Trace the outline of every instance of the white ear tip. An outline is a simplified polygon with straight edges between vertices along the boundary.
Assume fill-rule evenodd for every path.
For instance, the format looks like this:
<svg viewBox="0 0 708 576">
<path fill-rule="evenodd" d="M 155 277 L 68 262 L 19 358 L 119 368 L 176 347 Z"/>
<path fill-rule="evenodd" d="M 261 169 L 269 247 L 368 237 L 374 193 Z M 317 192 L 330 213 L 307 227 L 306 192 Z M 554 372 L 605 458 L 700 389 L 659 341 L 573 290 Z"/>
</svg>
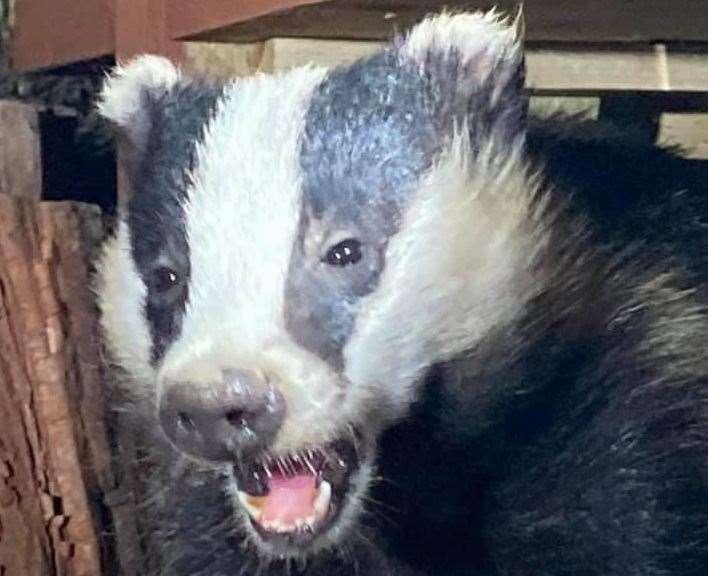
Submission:
<svg viewBox="0 0 708 576">
<path fill-rule="evenodd" d="M 402 46 L 402 55 L 414 61 L 424 62 L 427 55 L 433 52 L 447 53 L 454 49 L 464 60 L 484 52 L 501 55 L 520 50 L 518 30 L 515 22 L 511 22 L 497 11 L 493 9 L 487 12 L 480 12 L 451 14 L 446 12 L 426 19 L 411 29 Z"/>
<path fill-rule="evenodd" d="M 161 90 L 167 90 L 180 80 L 180 72 L 167 58 L 153 55 L 142 55 L 123 65 L 117 66 L 107 79 L 102 90 L 98 106 L 99 112 L 105 117 L 120 125 L 125 124 L 141 106 L 143 94 L 147 90 L 153 92 Z"/>
</svg>

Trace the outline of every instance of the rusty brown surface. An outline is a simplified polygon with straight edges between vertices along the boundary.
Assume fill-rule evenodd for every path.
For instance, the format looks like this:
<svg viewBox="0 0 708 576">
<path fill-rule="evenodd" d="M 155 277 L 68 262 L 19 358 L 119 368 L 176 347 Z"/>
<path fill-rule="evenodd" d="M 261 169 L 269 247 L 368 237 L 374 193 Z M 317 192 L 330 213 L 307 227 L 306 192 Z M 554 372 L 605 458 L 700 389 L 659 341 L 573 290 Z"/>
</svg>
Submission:
<svg viewBox="0 0 708 576">
<path fill-rule="evenodd" d="M 114 0 L 21 0 L 15 3 L 14 23 L 12 36 L 11 59 L 13 68 L 20 70 L 36 69 L 66 64 L 113 53 L 114 49 Z"/>
<path fill-rule="evenodd" d="M 251 0 L 167 0 L 167 8 L 168 26 L 171 37 L 176 39 L 195 35 L 262 16 L 280 12 L 295 7 L 306 5 L 329 3 L 329 1 L 317 0 L 261 0 L 256 2 Z"/>
<path fill-rule="evenodd" d="M 88 262 L 103 230 L 98 209 L 74 203 L 41 203 L 0 195 L 0 575 L 37 575 L 96 576 L 101 573 L 101 552 L 107 548 L 101 537 L 107 527 L 99 525 L 99 505 L 114 483 L 104 422 L 105 414 L 96 318 L 89 289 Z"/>
<path fill-rule="evenodd" d="M 115 55 L 120 60 L 127 60 L 139 54 L 146 53 L 158 54 L 169 57 L 173 61 L 178 62 L 182 60 L 181 43 L 172 40 L 168 31 L 167 20 L 168 0 L 115 0 Z"/>
</svg>

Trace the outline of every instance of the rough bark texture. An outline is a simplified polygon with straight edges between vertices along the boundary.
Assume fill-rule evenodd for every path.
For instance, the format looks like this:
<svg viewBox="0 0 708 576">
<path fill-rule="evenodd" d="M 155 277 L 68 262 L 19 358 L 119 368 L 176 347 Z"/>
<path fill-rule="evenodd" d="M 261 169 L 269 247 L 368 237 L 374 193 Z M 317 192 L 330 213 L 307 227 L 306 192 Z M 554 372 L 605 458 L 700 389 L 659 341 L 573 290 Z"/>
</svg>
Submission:
<svg viewBox="0 0 708 576">
<path fill-rule="evenodd" d="M 106 431 L 101 367 L 96 318 L 88 280 L 92 251 L 102 235 L 102 221 L 97 208 L 75 203 L 43 203 L 0 195 L 0 576 L 96 576 L 101 574 L 101 559 L 113 565 L 111 516 L 106 495 L 116 489 Z"/>
</svg>

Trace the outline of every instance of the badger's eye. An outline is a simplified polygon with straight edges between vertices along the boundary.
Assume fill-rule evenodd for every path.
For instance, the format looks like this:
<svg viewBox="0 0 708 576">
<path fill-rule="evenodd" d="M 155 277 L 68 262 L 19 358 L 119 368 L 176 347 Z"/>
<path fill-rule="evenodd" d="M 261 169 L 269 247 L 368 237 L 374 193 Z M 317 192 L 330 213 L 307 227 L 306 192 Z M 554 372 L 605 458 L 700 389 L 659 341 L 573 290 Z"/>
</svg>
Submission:
<svg viewBox="0 0 708 576">
<path fill-rule="evenodd" d="M 180 277 L 173 269 L 164 266 L 156 269 L 153 273 L 152 285 L 155 291 L 159 294 L 165 294 L 180 284 Z"/>
<path fill-rule="evenodd" d="M 361 247 L 361 243 L 357 240 L 352 238 L 344 240 L 329 248 L 324 259 L 327 264 L 334 266 L 346 266 L 351 264 L 355 264 L 360 261 L 362 256 Z"/>
</svg>

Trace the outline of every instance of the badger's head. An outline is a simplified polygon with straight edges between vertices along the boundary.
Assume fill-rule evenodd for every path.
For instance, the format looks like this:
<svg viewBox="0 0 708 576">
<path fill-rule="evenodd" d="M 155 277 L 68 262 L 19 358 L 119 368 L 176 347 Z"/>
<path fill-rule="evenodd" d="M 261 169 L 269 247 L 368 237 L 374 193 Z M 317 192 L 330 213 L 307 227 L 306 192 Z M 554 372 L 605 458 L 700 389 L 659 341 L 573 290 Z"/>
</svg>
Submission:
<svg viewBox="0 0 708 576">
<path fill-rule="evenodd" d="M 99 300 L 110 352 L 131 377 L 130 393 L 153 406 L 155 418 L 178 451 L 230 472 L 236 516 L 261 553 L 282 556 L 306 555 L 338 542 L 355 521 L 372 472 L 377 434 L 389 423 L 404 415 L 427 368 L 472 347 L 487 331 L 518 310 L 527 281 L 525 271 L 540 239 L 533 234 L 531 187 L 522 162 L 526 101 L 523 91 L 523 64 L 517 29 L 491 13 L 429 18 L 376 55 L 332 72 L 309 67 L 271 76 L 259 75 L 214 88 L 185 78 L 166 60 L 144 56 L 117 70 L 107 82 L 100 106 L 102 113 L 122 129 L 130 145 L 130 174 L 134 195 L 100 264 Z"/>
</svg>

